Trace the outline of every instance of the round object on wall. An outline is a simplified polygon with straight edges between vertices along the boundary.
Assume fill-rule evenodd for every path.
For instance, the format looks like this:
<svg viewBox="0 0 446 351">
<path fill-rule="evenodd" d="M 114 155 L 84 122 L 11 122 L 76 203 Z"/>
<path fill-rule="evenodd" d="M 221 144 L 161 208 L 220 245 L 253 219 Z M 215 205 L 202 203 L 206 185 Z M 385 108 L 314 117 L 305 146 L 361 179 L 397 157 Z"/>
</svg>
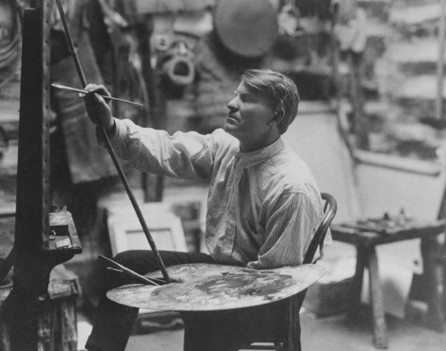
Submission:
<svg viewBox="0 0 446 351">
<path fill-rule="evenodd" d="M 270 51 L 278 36 L 277 14 L 275 8 L 269 0 L 220 0 L 215 8 L 214 19 L 214 28 L 221 42 L 226 48 L 234 53 L 244 57 L 259 57 L 264 55 Z"/>
</svg>

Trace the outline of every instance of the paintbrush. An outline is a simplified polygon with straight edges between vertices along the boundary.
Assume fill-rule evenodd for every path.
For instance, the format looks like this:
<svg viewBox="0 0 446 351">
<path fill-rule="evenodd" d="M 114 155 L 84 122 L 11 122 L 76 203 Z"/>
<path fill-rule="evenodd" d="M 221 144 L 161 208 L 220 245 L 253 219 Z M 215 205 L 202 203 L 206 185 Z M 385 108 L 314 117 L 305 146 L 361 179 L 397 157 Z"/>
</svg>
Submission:
<svg viewBox="0 0 446 351">
<path fill-rule="evenodd" d="M 79 93 L 83 94 L 87 94 L 90 92 L 89 91 L 66 86 L 58 84 L 53 83 L 51 86 L 58 89 L 70 91 Z M 144 105 L 143 104 L 130 101 L 105 95 L 98 94 L 101 96 L 105 99 L 117 101 L 126 103 L 142 107 L 144 107 Z"/>
<path fill-rule="evenodd" d="M 158 286 L 165 283 L 164 281 L 156 278 L 148 278 L 137 273 L 104 256 L 99 256 L 98 258 L 106 263 L 108 269 L 111 269 L 125 274 L 135 279 L 144 284 L 149 285 L 154 285 Z"/>
</svg>

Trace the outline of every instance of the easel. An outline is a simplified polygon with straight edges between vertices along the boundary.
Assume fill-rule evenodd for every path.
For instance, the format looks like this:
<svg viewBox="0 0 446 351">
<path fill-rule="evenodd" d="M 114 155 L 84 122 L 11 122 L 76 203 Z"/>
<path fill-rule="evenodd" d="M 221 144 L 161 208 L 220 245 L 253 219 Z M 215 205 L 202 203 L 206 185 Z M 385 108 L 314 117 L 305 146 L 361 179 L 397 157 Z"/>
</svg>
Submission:
<svg viewBox="0 0 446 351">
<path fill-rule="evenodd" d="M 51 206 L 49 176 L 49 135 L 50 117 L 49 76 L 50 52 L 49 44 L 51 0 L 34 0 L 24 12 L 23 20 L 22 65 L 20 101 L 19 144 L 17 176 L 17 192 L 15 238 L 14 248 L 1 268 L 0 282 L 14 266 L 13 289 L 1 307 L 1 312 L 6 323 L 10 340 L 10 348 L 14 350 L 33 351 L 38 349 L 38 298 L 47 292 L 50 273 L 55 266 L 72 258 L 75 253 L 80 253 L 81 249 L 73 223 L 62 226 L 66 231 L 63 235 L 68 240 L 66 245 L 54 245 L 58 234 L 50 231 L 54 229 L 50 220 Z"/>
</svg>

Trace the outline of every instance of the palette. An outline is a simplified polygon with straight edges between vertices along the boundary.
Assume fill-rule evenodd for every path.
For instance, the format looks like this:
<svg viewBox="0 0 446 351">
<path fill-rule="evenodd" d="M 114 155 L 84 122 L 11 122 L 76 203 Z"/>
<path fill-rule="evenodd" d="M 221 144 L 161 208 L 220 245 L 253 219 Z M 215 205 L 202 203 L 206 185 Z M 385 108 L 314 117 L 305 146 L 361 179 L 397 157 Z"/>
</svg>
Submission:
<svg viewBox="0 0 446 351">
<path fill-rule="evenodd" d="M 324 269 L 320 265 L 312 264 L 291 267 L 289 266 L 266 270 L 256 270 L 244 267 L 210 264 L 185 264 L 168 267 L 167 270 L 170 277 L 175 283 L 158 286 L 134 284 L 116 288 L 109 291 L 106 296 L 113 301 L 128 306 L 147 309 L 179 311 L 201 311 L 224 310 L 261 305 L 275 301 L 281 300 L 294 295 L 307 288 L 321 278 L 324 273 Z M 160 271 L 145 275 L 150 278 L 162 278 Z"/>
</svg>

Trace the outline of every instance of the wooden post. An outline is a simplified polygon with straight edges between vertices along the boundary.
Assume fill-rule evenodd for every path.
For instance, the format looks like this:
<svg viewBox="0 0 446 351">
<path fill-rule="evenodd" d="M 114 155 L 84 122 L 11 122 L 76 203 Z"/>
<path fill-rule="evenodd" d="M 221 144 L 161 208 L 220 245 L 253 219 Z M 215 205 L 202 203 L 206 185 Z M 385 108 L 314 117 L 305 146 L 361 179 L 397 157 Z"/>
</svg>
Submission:
<svg viewBox="0 0 446 351">
<path fill-rule="evenodd" d="M 49 184 L 49 128 L 50 124 L 49 81 L 49 69 L 50 59 L 49 44 L 51 0 L 32 1 L 34 7 L 25 9 L 23 20 L 22 63 L 20 103 L 19 140 L 17 175 L 17 188 L 16 219 L 13 262 L 14 270 L 12 291 L 2 305 L 2 313 L 10 338 L 11 350 L 30 351 L 38 351 L 38 298 L 47 292 L 50 273 L 55 266 L 72 258 L 75 252 L 71 250 L 49 250 L 50 223 L 49 218 L 50 207 Z"/>
<path fill-rule="evenodd" d="M 437 95 L 436 114 L 438 120 L 444 120 L 445 118 L 443 114 L 444 113 L 443 108 L 444 78 L 444 68 L 445 40 L 445 36 L 446 24 L 445 26 L 446 18 L 446 0 L 441 0 L 440 20 L 439 25 L 439 32 L 438 36 L 439 46 L 439 53 L 437 65 Z"/>
<path fill-rule="evenodd" d="M 156 71 L 152 66 L 151 59 L 150 38 L 153 31 L 153 15 L 146 15 L 140 22 L 135 25 L 137 39 L 138 39 L 138 50 L 141 57 L 142 65 L 142 72 L 147 89 L 149 101 L 149 110 L 143 127 L 153 127 L 159 129 L 165 129 L 165 108 L 159 108 L 160 104 L 164 103 L 159 97 L 160 93 L 158 90 Z M 163 175 L 150 175 L 145 172 L 142 176 L 142 185 L 144 196 L 144 202 L 158 202 L 162 201 L 163 193 Z"/>
</svg>

